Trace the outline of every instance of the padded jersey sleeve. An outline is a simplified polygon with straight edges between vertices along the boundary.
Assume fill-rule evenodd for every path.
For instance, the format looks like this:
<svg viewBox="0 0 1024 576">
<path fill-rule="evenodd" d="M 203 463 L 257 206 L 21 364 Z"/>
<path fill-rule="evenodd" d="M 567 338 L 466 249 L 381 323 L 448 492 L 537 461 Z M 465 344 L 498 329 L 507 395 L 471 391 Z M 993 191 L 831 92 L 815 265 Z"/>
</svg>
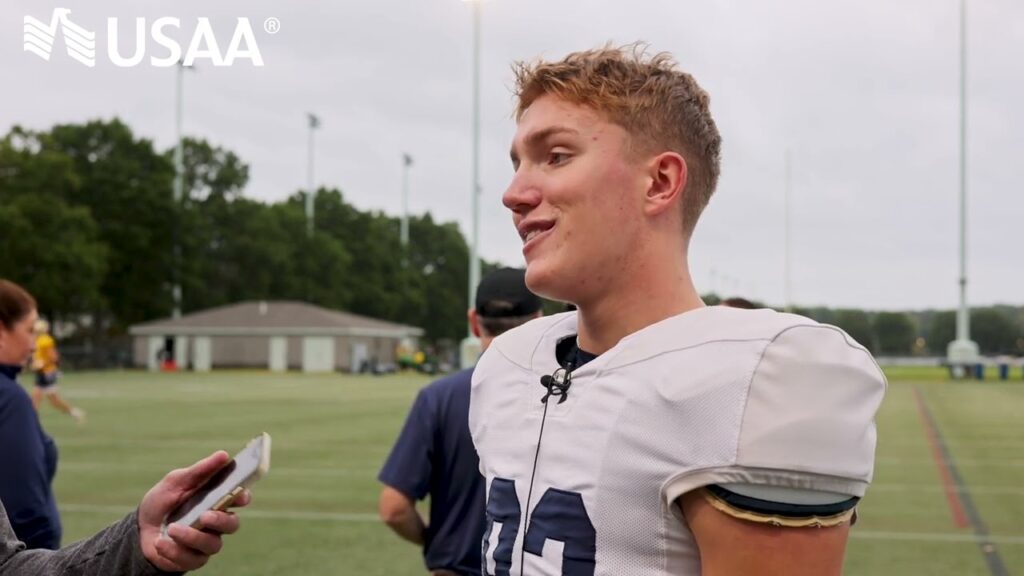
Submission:
<svg viewBox="0 0 1024 576">
<path fill-rule="evenodd" d="M 665 488 L 665 497 L 670 502 L 692 490 L 714 484 L 759 485 L 843 494 L 861 498 L 872 478 L 876 440 L 875 416 L 886 390 L 885 377 L 870 354 L 841 330 L 827 325 L 809 324 L 790 327 L 779 334 L 767 345 L 751 376 L 741 420 L 734 464 L 698 470 L 672 479 Z"/>
</svg>

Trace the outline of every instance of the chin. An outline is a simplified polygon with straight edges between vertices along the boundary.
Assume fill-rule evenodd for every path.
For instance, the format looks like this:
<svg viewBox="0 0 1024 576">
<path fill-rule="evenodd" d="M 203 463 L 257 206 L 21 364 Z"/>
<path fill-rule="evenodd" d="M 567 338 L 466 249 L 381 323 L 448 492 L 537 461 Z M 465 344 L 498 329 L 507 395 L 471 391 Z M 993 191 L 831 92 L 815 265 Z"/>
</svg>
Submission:
<svg viewBox="0 0 1024 576">
<path fill-rule="evenodd" d="M 563 273 L 561 268 L 552 263 L 539 259 L 527 264 L 525 277 L 527 286 L 533 293 L 543 298 L 558 301 L 568 301 L 572 296 L 572 274 Z"/>
</svg>

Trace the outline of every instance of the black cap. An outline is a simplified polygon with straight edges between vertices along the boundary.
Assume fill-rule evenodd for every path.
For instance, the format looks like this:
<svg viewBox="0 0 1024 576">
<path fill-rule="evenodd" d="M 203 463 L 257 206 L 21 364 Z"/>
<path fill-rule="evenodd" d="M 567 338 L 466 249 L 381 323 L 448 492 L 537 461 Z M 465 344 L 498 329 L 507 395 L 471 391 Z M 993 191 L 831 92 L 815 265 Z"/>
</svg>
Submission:
<svg viewBox="0 0 1024 576">
<path fill-rule="evenodd" d="M 477 289 L 475 304 L 477 314 L 485 318 L 516 317 L 532 315 L 540 310 L 542 306 L 541 298 L 530 292 L 526 285 L 524 269 L 502 268 L 488 274 L 483 277 Z"/>
</svg>

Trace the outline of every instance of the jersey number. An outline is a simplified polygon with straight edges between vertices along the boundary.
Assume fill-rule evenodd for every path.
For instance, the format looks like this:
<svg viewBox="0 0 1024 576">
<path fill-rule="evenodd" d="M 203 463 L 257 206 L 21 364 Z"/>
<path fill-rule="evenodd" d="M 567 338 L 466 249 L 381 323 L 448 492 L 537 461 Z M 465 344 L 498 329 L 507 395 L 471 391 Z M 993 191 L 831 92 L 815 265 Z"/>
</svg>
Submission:
<svg viewBox="0 0 1024 576">
<path fill-rule="evenodd" d="M 545 542 L 550 539 L 563 542 L 562 576 L 593 576 L 595 572 L 596 546 L 596 532 L 586 511 L 582 497 L 579 493 L 549 488 L 540 499 L 531 513 L 524 540 L 524 552 L 537 556 L 542 556 Z M 486 528 L 483 539 L 483 555 L 484 573 L 490 576 L 510 576 L 514 544 L 521 525 L 522 512 L 513 480 L 495 478 L 491 483 L 486 506 Z M 490 538 L 496 522 L 502 524 L 493 553 L 495 569 L 493 574 L 486 572 Z"/>
</svg>

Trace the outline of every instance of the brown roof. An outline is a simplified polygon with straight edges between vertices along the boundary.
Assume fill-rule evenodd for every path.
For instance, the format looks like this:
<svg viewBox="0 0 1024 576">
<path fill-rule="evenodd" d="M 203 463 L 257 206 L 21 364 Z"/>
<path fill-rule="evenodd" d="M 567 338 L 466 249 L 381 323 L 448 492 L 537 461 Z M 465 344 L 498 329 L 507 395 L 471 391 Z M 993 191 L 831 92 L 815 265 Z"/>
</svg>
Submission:
<svg viewBox="0 0 1024 576">
<path fill-rule="evenodd" d="M 254 335 L 279 334 L 340 334 L 392 336 L 422 336 L 422 329 L 341 311 L 329 309 L 297 301 L 248 301 L 190 313 L 179 318 L 167 318 L 138 324 L 131 327 L 130 332 L 135 335 L 154 334 L 243 334 L 250 333 Z"/>
</svg>

